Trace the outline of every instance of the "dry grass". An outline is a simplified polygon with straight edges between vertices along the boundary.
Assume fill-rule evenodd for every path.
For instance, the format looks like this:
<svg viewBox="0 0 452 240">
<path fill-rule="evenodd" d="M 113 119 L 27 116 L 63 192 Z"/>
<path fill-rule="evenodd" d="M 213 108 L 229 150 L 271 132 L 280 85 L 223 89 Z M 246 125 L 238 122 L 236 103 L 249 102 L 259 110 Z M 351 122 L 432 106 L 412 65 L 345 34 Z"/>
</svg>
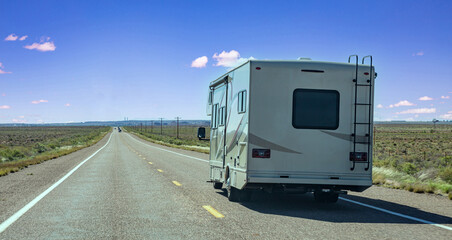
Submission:
<svg viewBox="0 0 452 240">
<path fill-rule="evenodd" d="M 180 130 L 185 134 L 180 134 L 180 138 L 170 135 L 161 135 L 144 131 L 140 131 L 141 129 L 126 127 L 124 129 L 129 132 L 147 141 L 166 146 L 181 149 L 204 153 L 209 154 L 209 141 L 203 140 L 198 140 L 196 137 L 196 126 L 184 126 L 184 131 Z M 175 132 L 176 127 L 172 127 L 165 127 L 167 132 Z M 210 132 L 206 127 L 207 133 Z M 169 129 L 173 128 L 173 130 Z"/>
<path fill-rule="evenodd" d="M 373 184 L 390 188 L 399 189 L 403 189 L 411 192 L 420 193 L 427 193 L 445 195 L 452 193 L 452 184 L 451 184 L 440 179 L 421 181 L 418 179 L 403 172 L 400 172 L 394 169 L 385 168 L 377 167 L 373 167 Z"/>
<path fill-rule="evenodd" d="M 109 131 L 105 132 L 101 132 L 96 136 L 88 140 L 83 144 L 79 144 L 70 148 L 63 148 L 55 149 L 51 151 L 47 151 L 39 154 L 35 156 L 30 157 L 27 159 L 19 159 L 11 161 L 0 163 L 0 176 L 4 176 L 10 173 L 18 172 L 22 169 L 26 168 L 31 165 L 39 164 L 45 161 L 57 158 L 71 153 L 87 147 L 91 146 L 95 144 L 103 138 Z"/>
</svg>

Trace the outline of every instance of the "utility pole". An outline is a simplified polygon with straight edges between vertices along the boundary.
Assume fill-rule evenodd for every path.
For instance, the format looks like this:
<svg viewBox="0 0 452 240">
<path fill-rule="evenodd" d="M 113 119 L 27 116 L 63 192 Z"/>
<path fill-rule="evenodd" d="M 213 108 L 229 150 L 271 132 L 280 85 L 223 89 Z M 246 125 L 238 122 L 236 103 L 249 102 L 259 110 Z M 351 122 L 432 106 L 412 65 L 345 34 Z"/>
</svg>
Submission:
<svg viewBox="0 0 452 240">
<path fill-rule="evenodd" d="M 176 136 L 178 140 L 179 136 L 179 121 L 181 118 L 180 117 L 176 117 L 177 123 L 177 133 L 176 131 L 177 136 Z"/>
<path fill-rule="evenodd" d="M 143 123 L 140 123 L 141 127 L 140 128 L 140 132 L 144 131 L 143 130 Z"/>
<path fill-rule="evenodd" d="M 440 121 L 436 119 L 433 119 L 432 121 L 434 125 L 434 129 L 436 129 L 436 123 Z"/>
<path fill-rule="evenodd" d="M 162 126 L 163 126 L 162 122 L 163 118 L 159 118 L 160 120 L 161 131 L 161 135 L 163 135 Z"/>
</svg>

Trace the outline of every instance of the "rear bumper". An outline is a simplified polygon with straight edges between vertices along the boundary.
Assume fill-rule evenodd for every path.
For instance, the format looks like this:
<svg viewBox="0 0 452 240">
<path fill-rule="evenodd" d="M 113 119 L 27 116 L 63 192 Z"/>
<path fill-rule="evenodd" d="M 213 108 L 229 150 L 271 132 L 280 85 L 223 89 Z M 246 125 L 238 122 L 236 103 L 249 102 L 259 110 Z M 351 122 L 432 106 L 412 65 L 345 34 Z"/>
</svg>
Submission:
<svg viewBox="0 0 452 240">
<path fill-rule="evenodd" d="M 347 189 L 347 186 L 360 187 L 369 188 L 372 184 L 372 177 L 371 172 L 364 174 L 343 174 L 321 173 L 306 173 L 296 172 L 298 173 L 290 172 L 268 173 L 262 172 L 248 172 L 247 179 L 247 184 L 290 184 L 313 185 L 338 186 L 342 186 L 343 189 Z"/>
</svg>

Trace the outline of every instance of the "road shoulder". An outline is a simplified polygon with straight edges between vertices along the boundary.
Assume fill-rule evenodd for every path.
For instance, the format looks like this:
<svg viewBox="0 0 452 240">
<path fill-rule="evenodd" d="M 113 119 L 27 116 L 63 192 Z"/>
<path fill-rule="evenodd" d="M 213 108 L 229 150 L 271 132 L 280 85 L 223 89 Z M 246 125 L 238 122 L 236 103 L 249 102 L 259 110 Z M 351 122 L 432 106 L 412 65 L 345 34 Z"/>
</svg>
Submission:
<svg viewBox="0 0 452 240">
<path fill-rule="evenodd" d="M 9 174 L 0 178 L 0 205 L 2 206 L 0 209 L 0 222 L 2 222 L 8 218 L 61 178 L 81 162 L 106 144 L 109 138 L 112 133 L 108 133 L 105 137 L 95 144 L 91 146 L 72 153 L 52 160 L 46 161 L 40 164 L 28 166 L 28 167 L 18 172 Z"/>
</svg>

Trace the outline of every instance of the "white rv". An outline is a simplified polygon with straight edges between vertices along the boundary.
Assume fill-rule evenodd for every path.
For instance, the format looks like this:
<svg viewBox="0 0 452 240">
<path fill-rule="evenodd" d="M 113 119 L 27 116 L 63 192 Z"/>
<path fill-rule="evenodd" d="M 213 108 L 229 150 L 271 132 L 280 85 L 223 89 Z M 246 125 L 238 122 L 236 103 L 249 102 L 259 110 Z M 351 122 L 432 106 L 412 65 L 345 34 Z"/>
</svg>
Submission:
<svg viewBox="0 0 452 240">
<path fill-rule="evenodd" d="M 233 69 L 211 83 L 207 111 L 211 118 L 210 149 L 210 177 L 215 189 L 227 188 L 229 201 L 248 201 L 252 190 L 259 189 L 270 191 L 313 192 L 316 200 L 322 202 L 336 202 L 340 193 L 346 193 L 345 190 L 363 191 L 372 185 L 373 86 L 376 74 L 372 65 L 372 56 L 367 56 L 362 59 L 362 64 L 358 64 L 358 56 L 352 55 L 347 63 L 339 63 L 315 61 L 304 59 L 285 61 L 261 60 L 251 60 Z M 363 64 L 366 58 L 370 64 Z"/>
</svg>

